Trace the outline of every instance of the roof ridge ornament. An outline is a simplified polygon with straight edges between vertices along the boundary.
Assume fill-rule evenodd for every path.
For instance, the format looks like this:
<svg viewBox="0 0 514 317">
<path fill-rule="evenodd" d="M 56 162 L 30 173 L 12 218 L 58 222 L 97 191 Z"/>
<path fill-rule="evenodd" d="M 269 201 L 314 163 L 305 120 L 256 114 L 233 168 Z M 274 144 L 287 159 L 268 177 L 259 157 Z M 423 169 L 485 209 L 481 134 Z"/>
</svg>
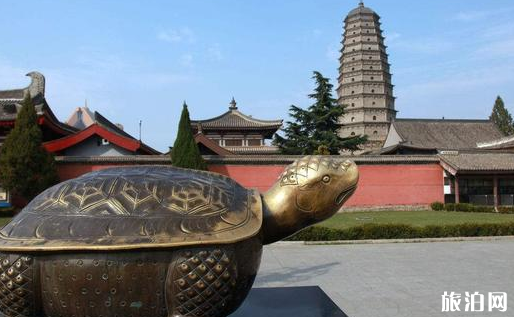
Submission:
<svg viewBox="0 0 514 317">
<path fill-rule="evenodd" d="M 36 71 L 34 71 L 27 74 L 25 75 L 31 78 L 31 82 L 29 86 L 27 87 L 27 91 L 29 92 L 31 97 L 33 98 L 40 94 L 44 97 L 45 91 L 45 77 L 40 73 Z"/>
<path fill-rule="evenodd" d="M 232 99 L 230 103 L 229 104 L 229 109 L 232 110 L 237 110 L 238 108 L 237 109 L 237 104 L 233 96 Z"/>
<path fill-rule="evenodd" d="M 360 7 L 364 7 L 364 4 L 362 0 L 360 2 L 359 0 L 359 5 Z"/>
</svg>

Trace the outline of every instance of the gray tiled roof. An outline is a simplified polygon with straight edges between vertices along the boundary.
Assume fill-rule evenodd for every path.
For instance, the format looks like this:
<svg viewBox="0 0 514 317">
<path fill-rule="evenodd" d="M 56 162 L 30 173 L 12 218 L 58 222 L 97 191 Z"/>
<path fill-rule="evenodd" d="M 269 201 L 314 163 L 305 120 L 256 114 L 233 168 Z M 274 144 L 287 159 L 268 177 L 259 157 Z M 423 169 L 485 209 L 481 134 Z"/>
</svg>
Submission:
<svg viewBox="0 0 514 317">
<path fill-rule="evenodd" d="M 6 100 L 4 99 L 10 100 L 14 99 L 16 100 L 20 100 L 24 98 L 24 95 L 25 89 L 16 89 L 14 90 L 1 90 L 0 93 L 0 100 Z"/>
<path fill-rule="evenodd" d="M 477 147 L 477 143 L 490 141 L 504 136 L 497 128 L 492 121 L 486 120 L 458 120 L 436 119 L 396 119 L 392 124 L 402 139 L 402 145 L 419 148 L 430 149 L 472 149 Z"/>
<path fill-rule="evenodd" d="M 96 123 L 100 125 L 106 129 L 111 131 L 112 132 L 125 137 L 128 138 L 136 140 L 135 138 L 116 125 L 99 113 L 99 112 L 95 111 L 94 114 L 94 119 Z"/>
<path fill-rule="evenodd" d="M 451 154 L 440 154 L 441 161 L 446 164 L 457 173 L 468 172 L 510 172 L 514 171 L 514 153 L 499 152 L 496 151 L 492 152 L 459 152 Z"/>
<path fill-rule="evenodd" d="M 20 89 L 0 90 L 0 121 L 11 121 L 16 119 L 17 111 L 21 108 L 21 104 L 26 92 L 30 92 L 32 97 L 38 114 L 42 114 L 43 112 L 45 102 L 44 97 L 45 83 L 45 79 L 43 75 L 37 72 L 32 72 L 27 74 L 27 76 L 31 77 L 31 82 L 28 87 Z"/>
<path fill-rule="evenodd" d="M 348 16 L 356 15 L 361 14 L 376 14 L 373 10 L 367 7 L 366 8 L 362 2 L 361 2 L 358 7 L 352 10 L 348 13 Z"/>
<path fill-rule="evenodd" d="M 13 121 L 16 119 L 18 111 L 21 109 L 21 104 L 22 100 L 7 100 L 3 99 L 5 100 L 0 100 L 0 121 Z M 44 103 L 40 103 L 35 100 L 36 104 L 35 107 L 36 111 L 39 115 L 43 114 Z"/>
<path fill-rule="evenodd" d="M 279 148 L 275 146 L 225 146 L 224 148 L 236 154 L 240 154 L 247 155 L 254 154 L 259 155 L 278 154 L 279 152 Z"/>
<path fill-rule="evenodd" d="M 265 120 L 253 118 L 252 116 L 246 115 L 239 111 L 234 100 L 232 100 L 228 111 L 221 115 L 210 119 L 202 120 L 191 120 L 191 124 L 193 128 L 197 128 L 200 125 L 203 130 L 226 130 L 233 129 L 242 130 L 246 129 L 253 130 L 278 130 L 282 125 L 283 120 Z"/>
</svg>

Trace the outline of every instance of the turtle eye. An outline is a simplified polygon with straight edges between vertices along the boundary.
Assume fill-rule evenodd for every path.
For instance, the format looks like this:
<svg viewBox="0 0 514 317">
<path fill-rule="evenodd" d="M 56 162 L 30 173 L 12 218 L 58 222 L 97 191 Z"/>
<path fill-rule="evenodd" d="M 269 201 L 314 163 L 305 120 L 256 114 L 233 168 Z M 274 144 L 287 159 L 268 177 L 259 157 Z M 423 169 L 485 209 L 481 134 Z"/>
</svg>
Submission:
<svg viewBox="0 0 514 317">
<path fill-rule="evenodd" d="M 322 181 L 326 183 L 328 183 L 330 180 L 330 176 L 329 175 L 325 175 L 324 177 L 323 175 Z"/>
</svg>

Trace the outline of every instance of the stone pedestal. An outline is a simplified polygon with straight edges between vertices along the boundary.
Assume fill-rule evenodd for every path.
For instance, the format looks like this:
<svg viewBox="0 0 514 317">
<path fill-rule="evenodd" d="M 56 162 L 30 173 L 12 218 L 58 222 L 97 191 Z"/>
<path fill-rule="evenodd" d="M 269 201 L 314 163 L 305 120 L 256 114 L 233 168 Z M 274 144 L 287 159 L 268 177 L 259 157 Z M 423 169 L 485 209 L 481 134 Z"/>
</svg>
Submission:
<svg viewBox="0 0 514 317">
<path fill-rule="evenodd" d="M 317 286 L 307 286 L 305 287 L 290 287 L 268 288 L 255 288 L 251 290 L 247 298 L 241 307 L 229 317 L 284 317 L 288 316 L 303 317 L 349 317 Z"/>
</svg>

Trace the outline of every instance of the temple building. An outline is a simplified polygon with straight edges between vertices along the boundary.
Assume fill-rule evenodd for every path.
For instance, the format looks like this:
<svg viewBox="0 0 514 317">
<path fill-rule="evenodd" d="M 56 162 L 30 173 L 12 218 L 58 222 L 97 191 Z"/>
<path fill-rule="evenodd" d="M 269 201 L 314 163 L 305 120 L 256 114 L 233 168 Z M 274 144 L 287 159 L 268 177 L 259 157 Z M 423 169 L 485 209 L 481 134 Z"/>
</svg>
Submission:
<svg viewBox="0 0 514 317">
<path fill-rule="evenodd" d="M 17 115 L 22 106 L 22 101 L 27 94 L 31 95 L 38 117 L 38 123 L 41 128 L 43 136 L 43 141 L 49 141 L 67 136 L 76 132 L 77 129 L 59 121 L 53 113 L 45 98 L 45 78 L 40 72 L 31 72 L 26 75 L 31 78 L 31 82 L 26 88 L 7 90 L 0 90 L 0 145 L 6 136 L 14 126 Z"/>
<path fill-rule="evenodd" d="M 209 155 L 238 155 L 255 154 L 253 155 L 275 154 L 279 153 L 277 147 L 266 144 L 266 140 L 270 140 L 273 136 L 282 125 L 283 120 L 263 120 L 254 118 L 239 111 L 236 103 L 233 98 L 229 105 L 228 111 L 219 116 L 210 119 L 200 120 L 191 120 L 191 125 L 202 154 Z"/>
<path fill-rule="evenodd" d="M 60 156 L 115 156 L 138 155 L 151 155 L 160 154 L 160 152 L 152 148 L 124 131 L 120 124 L 114 124 L 98 112 L 92 112 L 87 106 L 77 108 L 68 119 L 67 124 L 77 129 L 78 131 L 68 136 L 58 139 L 46 142 L 43 145 L 48 151 Z"/>
<path fill-rule="evenodd" d="M 31 78 L 31 83 L 25 88 L 5 90 L 0 90 L 0 146 L 2 145 L 6 137 L 14 126 L 17 115 L 22 106 L 23 100 L 29 93 L 33 101 L 38 118 L 38 123 L 41 129 L 43 137 L 43 141 L 49 141 L 64 137 L 75 133 L 77 129 L 61 122 L 56 118 L 49 106 L 45 98 L 45 78 L 41 73 L 35 72 L 31 72 L 26 75 Z M 0 185 L 0 207 L 9 207 L 11 204 L 11 198 L 9 192 L 5 190 Z"/>
<path fill-rule="evenodd" d="M 340 119 L 344 126 L 340 131 L 341 137 L 349 137 L 355 135 L 368 135 L 368 142 L 364 147 L 364 152 L 380 149 L 383 145 L 388 133 L 391 122 L 396 116 L 395 101 L 391 79 L 390 67 L 381 28 L 380 17 L 372 10 L 364 6 L 362 0 L 358 7 L 350 11 L 344 21 L 345 22 L 341 53 L 338 83 L 338 103 L 346 108 L 346 114 Z"/>
</svg>

